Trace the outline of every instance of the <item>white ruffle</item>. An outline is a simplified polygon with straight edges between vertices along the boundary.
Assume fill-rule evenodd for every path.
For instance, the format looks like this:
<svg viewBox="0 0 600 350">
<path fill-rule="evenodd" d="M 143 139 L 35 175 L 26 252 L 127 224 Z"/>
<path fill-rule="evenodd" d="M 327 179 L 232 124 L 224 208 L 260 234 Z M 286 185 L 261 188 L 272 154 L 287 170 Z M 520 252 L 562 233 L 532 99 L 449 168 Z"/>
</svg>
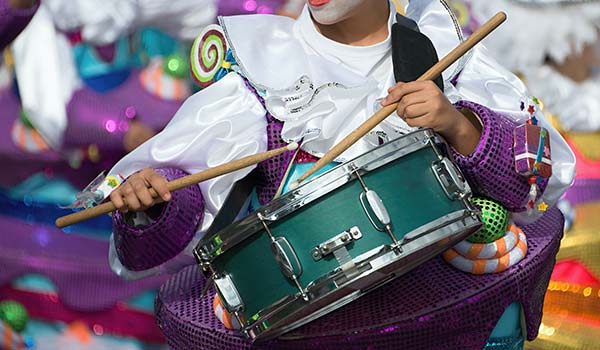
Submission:
<svg viewBox="0 0 600 350">
<path fill-rule="evenodd" d="M 303 30 L 303 26 L 314 25 L 307 6 L 297 21 L 277 16 L 237 16 L 220 18 L 220 22 L 241 71 L 255 86 L 264 91 L 267 109 L 276 118 L 284 122 L 282 137 L 287 141 L 304 141 L 302 149 L 316 156 L 321 156 L 380 108 L 378 100 L 386 96 L 388 88 L 395 84 L 392 65 L 389 66 L 388 80 L 379 82 L 369 76 L 363 76 L 345 67 L 335 58 L 321 55 L 314 47 L 310 37 Z M 432 40 L 440 57 L 444 56 L 461 42 L 462 34 L 452 13 L 441 0 L 411 1 L 406 14 L 418 23 L 420 30 Z M 373 130 L 369 135 L 358 142 L 336 159 L 342 162 L 367 152 L 379 143 L 379 138 L 390 139 L 412 130 L 394 114 Z M 464 64 L 466 57 L 444 72 L 444 79 L 448 82 L 458 73 Z M 390 2 L 392 13 L 390 25 L 394 23 L 395 6 Z"/>
<path fill-rule="evenodd" d="M 203 27 L 213 22 L 216 16 L 217 8 L 214 0 L 58 0 L 44 0 L 44 4 L 50 9 L 57 27 L 64 31 L 81 29 L 83 40 L 97 44 L 108 44 L 113 42 L 137 28 L 143 26 L 154 26 L 184 40 L 193 40 Z"/>
<path fill-rule="evenodd" d="M 484 43 L 505 66 L 513 71 L 517 71 L 527 67 L 537 67 L 543 64 L 547 56 L 561 64 L 569 54 L 580 52 L 585 44 L 595 44 L 598 39 L 598 31 L 600 27 L 600 3 L 596 2 L 563 5 L 527 6 L 519 5 L 507 0 L 470 0 L 473 15 L 482 24 L 497 12 L 502 11 L 507 12 L 508 18 L 503 25 L 486 39 Z"/>
<path fill-rule="evenodd" d="M 577 83 L 565 77 L 549 66 L 543 66 L 536 69 L 527 70 L 523 72 L 529 88 L 534 95 L 541 99 L 545 106 L 546 111 L 557 116 L 561 125 L 565 130 L 569 130 L 583 132 L 592 132 L 600 130 L 600 76 L 596 75 L 582 83 Z"/>
<path fill-rule="evenodd" d="M 143 168 L 176 167 L 191 173 L 195 173 L 247 156 L 266 151 L 267 145 L 265 110 L 254 94 L 247 89 L 242 78 L 235 73 L 231 73 L 208 88 L 188 98 L 164 130 L 126 156 L 114 166 L 109 175 L 126 177 Z M 215 215 L 223 204 L 234 183 L 252 171 L 254 167 L 249 167 L 199 184 L 205 202 L 204 220 L 199 231 L 203 233 L 211 225 Z M 144 271 L 137 273 L 129 271 L 116 262 L 111 260 L 111 265 L 116 272 L 129 278 L 145 277 L 150 272 Z M 166 264 L 177 264 L 182 259 L 175 259 Z M 197 241 L 202 235 L 198 232 L 198 237 L 190 245 Z M 192 247 L 186 250 L 191 254 Z M 172 267 L 160 267 L 163 269 Z"/>
</svg>

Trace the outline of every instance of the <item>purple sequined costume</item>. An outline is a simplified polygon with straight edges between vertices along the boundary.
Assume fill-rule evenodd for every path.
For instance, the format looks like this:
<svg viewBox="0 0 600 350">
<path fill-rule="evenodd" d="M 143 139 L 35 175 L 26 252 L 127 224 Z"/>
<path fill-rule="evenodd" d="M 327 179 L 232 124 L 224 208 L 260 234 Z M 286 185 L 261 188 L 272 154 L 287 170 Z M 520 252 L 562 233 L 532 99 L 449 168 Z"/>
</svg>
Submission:
<svg viewBox="0 0 600 350">
<path fill-rule="evenodd" d="M 373 294 L 270 343 L 254 344 L 255 348 L 270 349 L 333 349 L 343 344 L 353 348 L 386 349 L 398 346 L 408 349 L 482 349 L 496 322 L 507 306 L 513 302 L 520 302 L 525 310 L 528 339 L 535 338 L 540 323 L 542 303 L 562 233 L 562 217 L 558 211 L 553 210 L 537 223 L 523 227 L 531 243 L 528 257 L 516 266 L 501 274 L 474 276 L 457 271 L 439 259 L 435 259 Z M 157 301 L 157 317 L 170 345 L 175 349 L 231 349 L 250 348 L 250 343 L 234 333 L 227 331 L 213 315 L 211 298 L 198 299 L 204 283 L 197 268 L 192 266 L 171 278 L 163 287 Z M 513 170 L 512 132 L 515 125 L 507 119 L 488 109 L 472 102 L 460 101 L 455 107 L 470 109 L 478 115 L 482 123 L 482 135 L 480 143 L 471 155 L 465 157 L 453 151 L 457 162 L 464 172 L 475 193 L 495 198 L 514 211 L 520 211 L 529 187 L 526 181 Z M 271 162 L 260 163 L 259 172 L 263 179 L 258 188 L 259 200 L 268 202 L 283 179 L 285 169 L 291 160 L 290 154 L 284 153 Z M 280 146 L 281 123 L 267 114 L 269 150 Z"/>
</svg>

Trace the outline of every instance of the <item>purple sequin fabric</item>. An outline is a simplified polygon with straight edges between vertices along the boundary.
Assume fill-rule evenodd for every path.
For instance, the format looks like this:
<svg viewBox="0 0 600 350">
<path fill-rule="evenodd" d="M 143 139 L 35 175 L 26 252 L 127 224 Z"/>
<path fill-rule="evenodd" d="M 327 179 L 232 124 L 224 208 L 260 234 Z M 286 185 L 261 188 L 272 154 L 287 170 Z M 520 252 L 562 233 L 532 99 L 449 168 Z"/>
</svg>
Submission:
<svg viewBox="0 0 600 350">
<path fill-rule="evenodd" d="M 219 16 L 228 16 L 244 14 L 253 14 L 257 13 L 262 14 L 275 14 L 285 2 L 284 0 L 219 0 L 218 2 Z"/>
<path fill-rule="evenodd" d="M 119 301 L 126 300 L 147 290 L 157 288 L 166 280 L 166 276 L 153 277 L 138 281 L 126 281 L 113 274 L 107 262 L 109 247 L 108 241 L 98 239 L 91 235 L 87 236 L 70 234 L 49 226 L 32 224 L 16 218 L 0 216 L 0 226 L 2 230 L 0 237 L 0 285 L 11 283 L 16 278 L 29 274 L 36 274 L 46 277 L 54 284 L 59 298 L 69 308 L 81 311 L 99 311 L 111 308 Z"/>
<path fill-rule="evenodd" d="M 296 151 L 288 151 L 258 164 L 257 169 L 260 181 L 256 186 L 258 198 L 261 205 L 266 205 L 274 198 L 285 176 L 285 174 L 293 158 Z M 268 150 L 270 150 L 286 146 L 286 142 L 282 140 L 281 134 L 283 126 L 283 122 L 276 120 L 268 111 L 266 115 L 267 125 Z M 254 93 L 260 103 L 264 106 L 266 101 L 259 95 L 254 87 L 246 80 L 245 81 L 247 88 Z"/>
<path fill-rule="evenodd" d="M 120 261 L 127 269 L 134 271 L 146 270 L 166 262 L 181 253 L 193 238 L 197 227 L 202 221 L 204 213 L 204 202 L 199 186 L 191 186 L 172 193 L 172 200 L 163 205 L 160 214 L 151 224 L 137 227 L 131 226 L 126 222 L 124 215 L 118 212 L 113 215 L 113 231 L 116 251 Z M 161 168 L 156 171 L 170 181 L 184 176 L 188 174 L 181 170 L 172 168 Z"/>
<path fill-rule="evenodd" d="M 18 36 L 18 35 L 27 25 L 39 7 L 40 2 L 36 1 L 35 5 L 27 9 L 16 9 L 11 7 L 8 0 L 0 0 L 0 52 Z"/>
<path fill-rule="evenodd" d="M 438 257 L 348 305 L 273 341 L 252 344 L 237 333 L 227 330 L 214 316 L 212 306 L 213 292 L 202 300 L 200 296 L 205 282 L 197 266 L 191 266 L 170 278 L 160 290 L 155 306 L 158 323 L 165 334 L 172 349 L 232 350 L 249 349 L 279 350 L 292 349 L 369 349 L 438 350 L 442 349 L 481 350 L 506 307 L 513 302 L 521 302 L 526 322 L 527 339 L 531 340 L 536 337 L 541 320 L 543 302 L 562 235 L 563 217 L 556 208 L 551 208 L 538 222 L 522 227 L 528 238 L 529 249 L 526 258 L 515 266 L 502 273 L 478 276 L 456 270 Z M 257 284 L 265 276 L 256 276 Z"/>
<path fill-rule="evenodd" d="M 475 113 L 483 123 L 482 136 L 479 144 L 474 152 L 468 156 L 464 156 L 453 150 L 453 156 L 473 189 L 474 194 L 499 200 L 510 212 L 520 212 L 525 210 L 524 205 L 527 198 L 530 188 L 526 177 L 520 175 L 515 171 L 513 143 L 513 131 L 517 125 L 507 118 L 503 117 L 483 106 L 472 102 L 460 101 L 455 104 L 457 109 L 465 108 Z M 547 180 L 540 185 L 542 192 L 545 188 Z"/>
</svg>

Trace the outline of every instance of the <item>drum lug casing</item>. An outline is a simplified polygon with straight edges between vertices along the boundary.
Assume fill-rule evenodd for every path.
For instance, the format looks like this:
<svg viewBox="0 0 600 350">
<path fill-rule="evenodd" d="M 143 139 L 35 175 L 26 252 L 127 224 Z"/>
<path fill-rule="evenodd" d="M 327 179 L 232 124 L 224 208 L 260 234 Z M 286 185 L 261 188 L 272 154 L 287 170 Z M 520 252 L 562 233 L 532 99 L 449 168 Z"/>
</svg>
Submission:
<svg viewBox="0 0 600 350">
<path fill-rule="evenodd" d="M 452 200 L 462 200 L 472 192 L 470 188 L 459 169 L 446 157 L 432 163 L 431 167 L 437 179 L 448 198 Z"/>
</svg>

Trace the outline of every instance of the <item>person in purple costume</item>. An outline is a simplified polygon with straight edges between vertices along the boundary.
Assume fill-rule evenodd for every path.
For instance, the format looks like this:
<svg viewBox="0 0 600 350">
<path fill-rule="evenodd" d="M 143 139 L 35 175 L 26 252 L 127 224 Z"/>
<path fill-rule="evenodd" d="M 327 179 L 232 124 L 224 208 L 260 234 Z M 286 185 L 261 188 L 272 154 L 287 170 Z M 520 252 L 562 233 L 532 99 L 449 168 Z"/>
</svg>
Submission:
<svg viewBox="0 0 600 350">
<path fill-rule="evenodd" d="M 513 129 L 531 119 L 531 114 L 520 105 L 535 105 L 520 80 L 490 58 L 483 47 L 477 47 L 443 73 L 443 92 L 433 81 L 396 83 L 392 61 L 391 29 L 397 19 L 394 4 L 387 0 L 310 0 L 297 20 L 273 16 L 224 17 L 220 19 L 220 28 L 211 28 L 211 34 L 223 37 L 225 42 L 200 42 L 199 47 L 214 45 L 209 52 L 219 53 L 218 66 L 229 67 L 230 71 L 209 87 L 189 98 L 164 130 L 117 163 L 104 183 L 119 187 L 104 192 L 120 211 L 113 216 L 114 227 L 109 258 L 113 271 L 125 278 L 140 278 L 160 273 L 177 271 L 193 263 L 192 250 L 212 223 L 233 185 L 252 171 L 252 167 L 206 181 L 183 192 L 170 193 L 165 185 L 167 181 L 291 142 L 303 141 L 298 155 L 288 154 L 257 166 L 264 180 L 256 188 L 257 202 L 265 205 L 277 194 L 284 183 L 293 181 L 302 173 L 294 171 L 295 161 L 315 161 L 382 106 L 400 102 L 396 112 L 335 160 L 340 163 L 370 151 L 379 144 L 424 127 L 430 127 L 448 140 L 455 159 L 477 195 L 495 199 L 510 211 L 512 220 L 521 226 L 541 218 L 544 212 L 527 212 L 525 206 L 530 188 L 527 179 L 514 171 Z M 447 4 L 441 0 L 416 0 L 410 2 L 405 13 L 431 41 L 441 58 L 461 42 L 462 35 Z M 554 172 L 550 180 L 542 182 L 537 202 L 553 206 L 571 183 L 574 175 L 574 157 L 565 142 L 539 111 L 534 111 L 539 123 L 548 129 L 552 143 Z M 161 196 L 158 201 L 149 194 L 151 187 Z M 119 179 L 128 179 L 119 185 L 114 182 Z M 165 202 L 151 209 L 159 201 Z M 204 77 L 211 72 L 200 72 Z"/>
</svg>

